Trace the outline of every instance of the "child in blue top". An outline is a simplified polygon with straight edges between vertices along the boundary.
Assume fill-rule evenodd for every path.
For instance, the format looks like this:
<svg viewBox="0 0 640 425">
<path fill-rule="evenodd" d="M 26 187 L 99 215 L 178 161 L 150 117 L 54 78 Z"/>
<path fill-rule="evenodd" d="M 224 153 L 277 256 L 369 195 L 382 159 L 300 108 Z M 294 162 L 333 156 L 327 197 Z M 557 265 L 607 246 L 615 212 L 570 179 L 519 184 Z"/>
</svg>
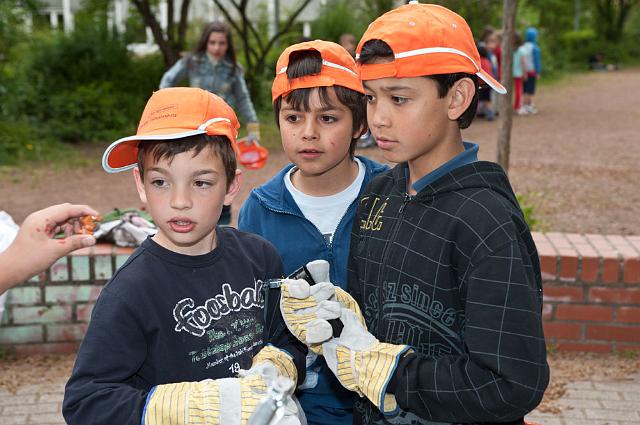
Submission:
<svg viewBox="0 0 640 425">
<path fill-rule="evenodd" d="M 362 190 L 372 178 L 388 168 L 368 159 L 354 156 L 356 141 L 367 130 L 364 90 L 358 78 L 354 59 L 344 48 L 335 43 L 318 40 L 296 44 L 286 49 L 278 60 L 272 94 L 276 122 L 279 126 L 284 150 L 291 162 L 265 184 L 253 190 L 240 211 L 238 229 L 257 233 L 275 245 L 284 262 L 284 271 L 287 276 L 311 260 L 322 259 L 330 262 L 330 281 L 346 289 L 346 273 L 351 229 L 356 209 L 356 201 Z M 355 394 L 344 389 L 328 369 L 323 359 L 310 355 L 307 359 L 307 379 L 300 389 L 298 396 L 309 424 L 351 424 Z"/>
</svg>

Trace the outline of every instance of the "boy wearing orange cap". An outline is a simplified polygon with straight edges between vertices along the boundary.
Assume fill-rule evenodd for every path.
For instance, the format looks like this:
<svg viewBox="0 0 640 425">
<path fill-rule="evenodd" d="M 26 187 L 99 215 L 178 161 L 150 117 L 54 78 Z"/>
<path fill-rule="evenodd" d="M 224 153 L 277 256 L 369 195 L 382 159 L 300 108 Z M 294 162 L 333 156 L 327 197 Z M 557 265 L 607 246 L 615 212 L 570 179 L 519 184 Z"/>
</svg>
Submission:
<svg viewBox="0 0 640 425">
<path fill-rule="evenodd" d="M 372 180 L 361 197 L 351 239 L 348 292 L 359 302 L 368 329 L 362 328 L 355 313 L 342 309 L 343 332 L 321 345 L 326 361 L 344 386 L 366 397 L 356 403 L 354 424 L 453 424 L 499 423 L 524 424 L 524 416 L 541 401 L 549 376 L 542 322 L 542 287 L 537 251 L 505 172 L 497 164 L 477 160 L 478 145 L 463 141 L 460 129 L 469 126 L 476 112 L 478 83 L 484 82 L 501 94 L 506 90 L 482 69 L 471 31 L 463 18 L 442 6 L 411 3 L 380 16 L 367 29 L 356 50 L 368 105 L 368 123 L 386 159 L 399 165 Z"/>
<path fill-rule="evenodd" d="M 196 423 L 241 425 L 246 423 L 256 406 L 265 395 L 267 386 L 280 376 L 288 378 L 291 385 L 304 377 L 306 348 L 285 331 L 272 338 L 282 319 L 275 307 L 264 313 L 263 281 L 282 276 L 282 263 L 275 248 L 260 237 L 217 225 L 223 205 L 230 204 L 239 191 L 240 173 L 236 168 L 236 138 L 239 125 L 234 111 L 216 95 L 197 88 L 168 88 L 154 93 L 146 105 L 136 135 L 120 139 L 109 146 L 103 155 L 103 166 L 108 173 L 133 169 L 137 189 L 158 227 L 158 232 L 134 252 L 103 289 L 92 312 L 92 317 L 65 392 L 63 413 L 68 424 L 187 424 Z M 284 421 L 293 425 L 299 423 L 294 402 L 289 402 Z"/>
<path fill-rule="evenodd" d="M 346 289 L 347 278 L 346 274 L 350 234 L 359 195 L 369 180 L 388 168 L 364 157 L 353 156 L 357 141 L 367 128 L 364 92 L 353 57 L 341 46 L 332 42 L 316 40 L 296 44 L 285 49 L 277 61 L 275 78 L 272 87 L 272 98 L 276 122 L 279 127 L 284 151 L 291 162 L 266 183 L 251 192 L 239 214 L 239 229 L 257 233 L 275 245 L 283 259 L 285 275 L 289 275 L 310 261 L 321 259 L 329 262 L 330 281 Z M 343 388 L 322 359 L 309 352 L 307 378 L 297 395 L 310 425 L 351 425 L 355 394 Z"/>
</svg>

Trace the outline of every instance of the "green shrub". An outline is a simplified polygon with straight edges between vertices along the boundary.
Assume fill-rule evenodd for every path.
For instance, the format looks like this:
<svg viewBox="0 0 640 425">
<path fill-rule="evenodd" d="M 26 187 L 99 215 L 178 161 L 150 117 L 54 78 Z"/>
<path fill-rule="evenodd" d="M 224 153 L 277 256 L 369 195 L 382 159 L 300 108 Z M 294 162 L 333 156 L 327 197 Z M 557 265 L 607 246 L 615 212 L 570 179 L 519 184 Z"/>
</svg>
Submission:
<svg viewBox="0 0 640 425">
<path fill-rule="evenodd" d="M 27 49 L 22 49 L 21 60 L 9 87 L 21 87 L 13 91 L 12 114 L 34 126 L 38 126 L 44 133 L 62 141 L 74 143 L 99 140 L 109 140 L 115 136 L 133 131 L 147 99 L 157 87 L 163 71 L 162 59 L 158 56 L 135 58 L 127 50 L 123 39 L 99 25 L 85 25 L 68 35 L 59 32 L 52 37 L 35 37 Z"/>
<path fill-rule="evenodd" d="M 539 220 L 537 218 L 535 214 L 535 207 L 531 200 L 527 195 L 521 194 L 517 194 L 516 197 L 524 216 L 525 221 L 529 227 L 530 230 L 536 230 L 539 224 Z"/>
</svg>

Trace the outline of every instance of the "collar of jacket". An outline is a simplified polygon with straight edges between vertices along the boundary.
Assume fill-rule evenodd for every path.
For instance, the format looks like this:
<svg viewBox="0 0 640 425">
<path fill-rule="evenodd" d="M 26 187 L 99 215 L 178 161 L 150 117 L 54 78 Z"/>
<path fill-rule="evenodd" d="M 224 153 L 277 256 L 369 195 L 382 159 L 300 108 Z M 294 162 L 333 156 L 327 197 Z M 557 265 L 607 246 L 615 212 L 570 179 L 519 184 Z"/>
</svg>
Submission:
<svg viewBox="0 0 640 425">
<path fill-rule="evenodd" d="M 483 188 L 495 191 L 505 197 L 513 204 L 517 206 L 518 204 L 510 184 L 507 176 L 501 166 L 495 163 L 487 161 L 477 161 L 472 163 L 461 166 L 442 176 L 418 192 L 413 198 L 419 201 L 428 201 L 445 194 L 466 189 L 475 188 Z M 398 195 L 403 196 L 407 193 L 407 185 L 405 171 L 406 163 L 399 163 L 391 171 L 393 183 L 393 189 Z"/>
<path fill-rule="evenodd" d="M 294 165 L 288 164 L 266 183 L 258 188 L 252 190 L 253 193 L 264 206 L 270 209 L 286 213 L 304 216 L 283 183 L 283 179 L 286 174 Z M 364 182 L 360 190 L 359 196 L 361 195 L 368 182 L 377 174 L 388 169 L 387 165 L 380 164 L 365 157 L 357 156 L 366 168 Z"/>
</svg>

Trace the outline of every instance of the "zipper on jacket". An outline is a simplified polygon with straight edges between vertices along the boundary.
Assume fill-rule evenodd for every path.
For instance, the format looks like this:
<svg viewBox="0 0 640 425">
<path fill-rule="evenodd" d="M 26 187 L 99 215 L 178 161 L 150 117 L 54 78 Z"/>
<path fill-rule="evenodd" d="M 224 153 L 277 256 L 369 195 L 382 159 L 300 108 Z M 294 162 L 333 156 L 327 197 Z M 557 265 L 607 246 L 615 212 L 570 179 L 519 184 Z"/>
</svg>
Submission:
<svg viewBox="0 0 640 425">
<path fill-rule="evenodd" d="M 416 196 L 410 195 L 404 191 L 403 196 L 402 203 L 399 209 L 399 215 L 392 231 L 391 236 L 388 240 L 383 252 L 381 270 L 384 276 L 387 263 L 388 255 L 387 257 L 388 251 L 395 240 L 397 236 L 403 220 L 406 207 Z M 378 310 L 378 315 L 377 332 L 380 339 L 386 337 L 381 334 L 382 314 L 382 305 L 384 288 L 380 287 L 379 286 L 377 295 L 380 308 Z"/>
</svg>

